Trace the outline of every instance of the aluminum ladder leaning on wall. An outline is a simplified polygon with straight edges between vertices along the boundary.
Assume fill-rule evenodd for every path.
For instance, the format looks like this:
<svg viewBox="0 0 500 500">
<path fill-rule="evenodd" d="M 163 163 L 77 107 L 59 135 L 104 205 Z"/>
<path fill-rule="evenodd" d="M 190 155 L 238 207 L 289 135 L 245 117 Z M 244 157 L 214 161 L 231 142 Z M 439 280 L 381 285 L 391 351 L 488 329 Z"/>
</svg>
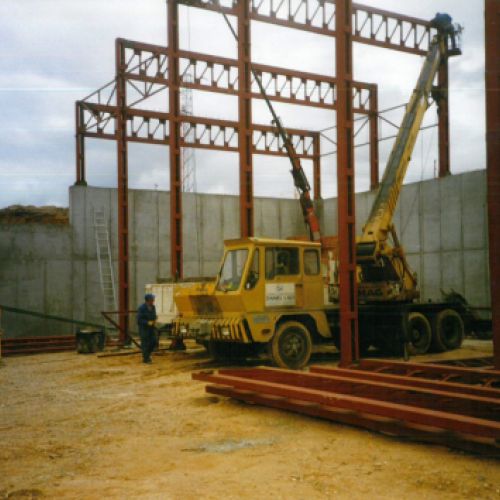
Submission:
<svg viewBox="0 0 500 500">
<path fill-rule="evenodd" d="M 103 296 L 103 311 L 117 311 L 116 289 L 111 252 L 108 226 L 104 209 L 102 208 L 93 212 L 97 257 L 100 280 L 101 288 Z"/>
</svg>

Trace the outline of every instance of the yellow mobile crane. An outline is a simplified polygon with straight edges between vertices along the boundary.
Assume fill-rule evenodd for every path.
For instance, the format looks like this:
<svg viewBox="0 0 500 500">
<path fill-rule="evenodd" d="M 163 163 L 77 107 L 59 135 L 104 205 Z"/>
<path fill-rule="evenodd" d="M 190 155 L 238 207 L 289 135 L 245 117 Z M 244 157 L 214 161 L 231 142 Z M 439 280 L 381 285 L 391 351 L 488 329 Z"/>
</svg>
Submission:
<svg viewBox="0 0 500 500">
<path fill-rule="evenodd" d="M 310 203 L 302 202 L 303 210 L 312 241 L 248 238 L 225 241 L 225 249 L 220 271 L 214 283 L 182 290 L 174 297 L 180 314 L 174 323 L 173 333 L 179 336 L 193 336 L 217 357 L 245 355 L 267 349 L 274 363 L 282 367 L 301 368 L 309 361 L 313 343 L 333 341 L 338 347 L 339 329 L 338 284 L 336 280 L 336 238 L 319 236 L 319 227 Z M 364 352 L 372 345 L 385 350 L 398 351 L 407 341 L 414 353 L 425 353 L 433 343 L 434 350 L 453 349 L 461 345 L 468 323 L 463 306 L 455 302 L 420 303 L 416 277 L 409 266 L 393 225 L 392 220 L 404 178 L 425 112 L 429 106 L 435 77 L 442 58 L 447 56 L 449 32 L 449 27 L 439 31 L 432 41 L 415 89 L 409 103 L 369 217 L 357 242 L 359 297 L 360 347 Z M 306 202 L 308 198 L 308 184 L 297 165 L 292 150 L 291 157 L 295 184 Z M 287 135 L 269 104 L 279 131 L 286 145 Z"/>
</svg>

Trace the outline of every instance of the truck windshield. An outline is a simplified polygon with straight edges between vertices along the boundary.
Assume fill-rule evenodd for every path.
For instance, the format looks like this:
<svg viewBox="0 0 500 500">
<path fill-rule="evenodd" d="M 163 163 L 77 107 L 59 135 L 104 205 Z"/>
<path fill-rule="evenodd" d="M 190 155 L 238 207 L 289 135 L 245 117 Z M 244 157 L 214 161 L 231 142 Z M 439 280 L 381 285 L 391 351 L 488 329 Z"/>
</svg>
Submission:
<svg viewBox="0 0 500 500">
<path fill-rule="evenodd" d="M 226 291 L 233 291 L 238 289 L 240 285 L 243 273 L 248 256 L 248 249 L 240 249 L 238 250 L 232 250 L 227 252 L 220 272 L 217 286 L 217 290 Z"/>
</svg>

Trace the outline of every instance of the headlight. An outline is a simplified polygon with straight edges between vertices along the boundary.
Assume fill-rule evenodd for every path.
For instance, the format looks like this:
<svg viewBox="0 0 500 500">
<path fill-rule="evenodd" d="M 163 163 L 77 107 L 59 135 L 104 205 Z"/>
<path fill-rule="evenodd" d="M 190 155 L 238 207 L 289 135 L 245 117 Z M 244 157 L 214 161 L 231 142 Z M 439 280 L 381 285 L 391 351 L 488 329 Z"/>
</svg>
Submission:
<svg viewBox="0 0 500 500">
<path fill-rule="evenodd" d="M 228 337 L 230 336 L 230 332 L 228 327 L 222 327 L 221 332 L 223 336 Z"/>
</svg>

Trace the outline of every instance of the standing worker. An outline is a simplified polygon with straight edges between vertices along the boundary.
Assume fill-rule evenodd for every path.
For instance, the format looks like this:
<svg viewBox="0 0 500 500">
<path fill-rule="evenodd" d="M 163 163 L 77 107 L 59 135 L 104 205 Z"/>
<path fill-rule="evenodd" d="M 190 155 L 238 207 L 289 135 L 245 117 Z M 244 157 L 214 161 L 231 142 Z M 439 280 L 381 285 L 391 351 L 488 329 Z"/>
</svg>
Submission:
<svg viewBox="0 0 500 500">
<path fill-rule="evenodd" d="M 435 16 L 430 22 L 431 26 L 435 28 L 442 34 L 450 38 L 452 45 L 452 51 L 456 51 L 458 49 L 456 37 L 456 33 L 457 31 L 453 24 L 452 19 L 450 15 L 446 13 L 441 13 L 437 12 Z"/>
<path fill-rule="evenodd" d="M 141 347 L 143 358 L 143 363 L 152 364 L 151 354 L 155 348 L 156 342 L 155 324 L 157 319 L 156 309 L 154 304 L 155 298 L 154 294 L 147 293 L 144 298 L 146 302 L 138 308 L 137 315 L 137 324 L 138 324 L 141 341 Z"/>
</svg>

